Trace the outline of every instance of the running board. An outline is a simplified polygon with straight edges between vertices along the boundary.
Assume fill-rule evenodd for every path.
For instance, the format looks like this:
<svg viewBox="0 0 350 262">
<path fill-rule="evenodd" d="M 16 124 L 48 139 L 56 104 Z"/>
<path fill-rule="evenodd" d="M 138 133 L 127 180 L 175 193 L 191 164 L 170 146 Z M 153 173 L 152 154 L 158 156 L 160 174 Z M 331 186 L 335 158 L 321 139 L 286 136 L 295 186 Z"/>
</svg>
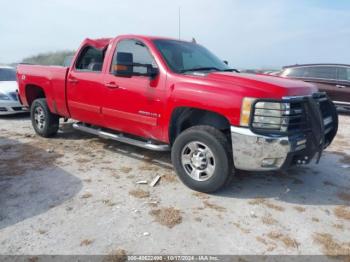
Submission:
<svg viewBox="0 0 350 262">
<path fill-rule="evenodd" d="M 73 128 L 81 131 L 95 135 L 96 135 L 102 138 L 114 140 L 147 149 L 157 151 L 169 151 L 170 149 L 169 145 L 165 144 L 155 144 L 150 141 L 143 141 L 126 137 L 122 134 L 119 134 L 107 132 L 102 130 L 102 129 L 90 127 L 87 126 L 82 123 L 73 123 Z"/>
</svg>

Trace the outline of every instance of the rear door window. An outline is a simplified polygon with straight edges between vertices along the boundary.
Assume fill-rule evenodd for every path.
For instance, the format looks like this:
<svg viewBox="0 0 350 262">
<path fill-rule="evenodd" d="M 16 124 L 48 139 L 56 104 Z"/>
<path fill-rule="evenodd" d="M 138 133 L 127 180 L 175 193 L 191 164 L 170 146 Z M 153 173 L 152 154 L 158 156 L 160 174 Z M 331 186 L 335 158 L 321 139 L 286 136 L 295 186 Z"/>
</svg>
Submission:
<svg viewBox="0 0 350 262">
<path fill-rule="evenodd" d="M 79 57 L 78 58 L 76 65 L 76 69 L 80 71 L 95 72 L 101 72 L 102 70 L 103 63 L 105 54 L 105 50 L 99 49 L 97 49 L 93 47 L 86 47 L 81 53 Z"/>
</svg>

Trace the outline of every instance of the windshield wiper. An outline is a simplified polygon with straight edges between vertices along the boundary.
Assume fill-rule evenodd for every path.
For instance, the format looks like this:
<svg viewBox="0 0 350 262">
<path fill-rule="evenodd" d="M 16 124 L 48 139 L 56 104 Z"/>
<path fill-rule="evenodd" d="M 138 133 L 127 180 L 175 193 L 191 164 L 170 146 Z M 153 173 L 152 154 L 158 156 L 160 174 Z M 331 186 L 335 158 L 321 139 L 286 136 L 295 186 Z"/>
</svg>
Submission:
<svg viewBox="0 0 350 262">
<path fill-rule="evenodd" d="M 239 70 L 233 68 L 221 70 L 223 72 L 234 72 L 239 73 Z"/>
<path fill-rule="evenodd" d="M 180 71 L 182 73 L 187 72 L 202 71 L 206 71 L 210 70 L 221 71 L 221 70 L 215 67 L 197 67 L 199 68 L 184 69 Z"/>
<path fill-rule="evenodd" d="M 202 71 L 206 71 L 213 70 L 223 72 L 240 72 L 236 69 L 221 69 L 214 67 L 199 67 L 197 68 L 186 69 L 179 71 L 182 73 L 187 72 Z"/>
</svg>

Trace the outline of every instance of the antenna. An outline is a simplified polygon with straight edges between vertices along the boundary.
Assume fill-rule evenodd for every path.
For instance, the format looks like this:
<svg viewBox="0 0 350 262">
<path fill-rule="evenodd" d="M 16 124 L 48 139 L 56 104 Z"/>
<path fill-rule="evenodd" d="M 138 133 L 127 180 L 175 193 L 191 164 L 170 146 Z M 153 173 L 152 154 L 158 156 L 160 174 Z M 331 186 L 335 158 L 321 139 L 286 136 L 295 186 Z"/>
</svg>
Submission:
<svg viewBox="0 0 350 262">
<path fill-rule="evenodd" d="M 181 7 L 179 7 L 178 10 L 178 27 L 179 41 L 181 38 Z"/>
</svg>

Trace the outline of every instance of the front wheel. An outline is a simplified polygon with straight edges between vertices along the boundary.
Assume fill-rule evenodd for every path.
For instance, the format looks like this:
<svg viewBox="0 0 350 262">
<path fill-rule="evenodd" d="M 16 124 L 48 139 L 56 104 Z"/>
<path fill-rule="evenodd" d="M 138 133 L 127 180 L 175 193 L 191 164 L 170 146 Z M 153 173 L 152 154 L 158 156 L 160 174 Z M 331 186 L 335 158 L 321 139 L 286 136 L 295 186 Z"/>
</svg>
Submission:
<svg viewBox="0 0 350 262">
<path fill-rule="evenodd" d="M 233 164 L 232 155 L 231 144 L 223 133 L 213 127 L 207 126 L 195 126 L 184 131 L 176 138 L 172 150 L 172 161 L 175 169 L 179 177 L 185 185 L 197 191 L 208 193 L 216 191 L 223 187 L 233 174 L 232 173 L 232 168 Z"/>
<path fill-rule="evenodd" d="M 51 113 L 47 105 L 46 99 L 42 98 L 34 100 L 31 106 L 31 117 L 32 125 L 34 129 L 37 134 L 43 137 L 50 137 L 54 136 L 58 132 L 59 124 L 59 116 L 56 115 Z"/>
</svg>

